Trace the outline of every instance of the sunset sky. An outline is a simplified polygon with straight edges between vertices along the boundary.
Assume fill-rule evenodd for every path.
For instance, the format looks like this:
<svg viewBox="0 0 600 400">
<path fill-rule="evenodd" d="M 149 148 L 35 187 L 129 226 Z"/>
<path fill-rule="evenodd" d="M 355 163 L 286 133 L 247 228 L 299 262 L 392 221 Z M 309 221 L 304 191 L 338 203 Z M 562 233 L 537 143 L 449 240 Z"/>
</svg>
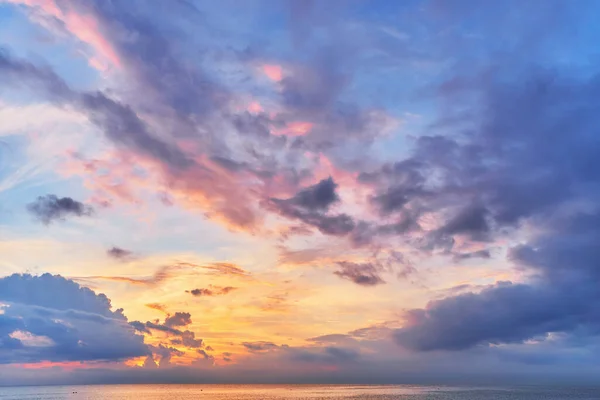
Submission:
<svg viewBox="0 0 600 400">
<path fill-rule="evenodd" d="M 485 382 L 510 381 L 595 382 L 600 376 L 600 154 L 599 1 L 497 1 L 57 0 L 0 0 L 0 384 L 155 382 Z"/>
</svg>

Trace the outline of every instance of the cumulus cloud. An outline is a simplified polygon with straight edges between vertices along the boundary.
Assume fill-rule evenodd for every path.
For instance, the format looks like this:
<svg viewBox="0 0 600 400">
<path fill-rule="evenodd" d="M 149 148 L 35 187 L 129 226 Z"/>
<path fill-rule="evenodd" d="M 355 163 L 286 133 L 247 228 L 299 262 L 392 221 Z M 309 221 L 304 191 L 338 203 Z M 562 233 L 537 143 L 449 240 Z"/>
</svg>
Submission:
<svg viewBox="0 0 600 400">
<path fill-rule="evenodd" d="M 195 333 L 189 330 L 182 329 L 192 323 L 191 314 L 187 312 L 177 312 L 171 315 L 167 313 L 164 322 L 160 323 L 160 320 L 148 321 L 144 323 L 140 321 L 133 321 L 129 324 L 136 330 L 151 335 L 154 333 L 159 332 L 167 335 L 168 340 L 170 344 L 182 346 L 189 348 L 199 348 L 204 346 L 203 338 L 196 338 Z M 150 304 L 151 308 L 156 308 L 154 304 Z M 160 308 L 164 313 L 163 307 Z"/>
<path fill-rule="evenodd" d="M 450 182 L 438 193 L 441 198 L 463 192 L 477 193 L 481 205 L 467 210 L 449 221 L 444 228 L 448 233 L 478 234 L 491 232 L 489 222 L 504 229 L 514 229 L 524 220 L 536 228 L 524 244 L 514 247 L 509 253 L 512 262 L 536 277 L 529 282 L 519 284 L 501 283 L 475 294 L 467 293 L 431 302 L 426 308 L 407 311 L 407 325 L 396 332 L 396 341 L 402 345 L 417 350 L 459 350 L 478 345 L 505 343 L 520 343 L 533 338 L 544 338 L 551 333 L 592 336 L 597 332 L 596 313 L 598 298 L 590 287 L 597 279 L 598 254 L 593 244 L 600 235 L 597 228 L 598 210 L 594 205 L 584 211 L 576 204 L 596 204 L 599 194 L 590 188 L 600 180 L 593 153 L 599 150 L 599 143 L 589 136 L 588 124 L 597 118 L 586 110 L 597 101 L 593 93 L 600 93 L 596 82 L 582 82 L 544 71 L 536 71 L 517 86 L 495 82 L 483 90 L 486 107 L 467 144 L 429 138 L 422 143 L 421 154 L 447 173 L 452 164 L 452 181 L 460 181 L 460 185 L 450 188 Z M 570 135 L 560 135 L 558 126 L 570 126 Z M 458 257 L 489 256 L 484 251 Z M 562 167 L 564 161 L 570 164 L 567 172 Z M 572 120 L 572 115 L 578 115 L 577 123 Z M 464 88 L 477 91 L 479 86 Z M 548 142 L 549 135 L 558 139 Z"/>
<path fill-rule="evenodd" d="M 186 312 L 176 312 L 175 314 L 167 316 L 165 320 L 164 325 L 171 328 L 184 326 L 188 325 L 192 323 L 191 314 Z"/>
<path fill-rule="evenodd" d="M 182 345 L 189 348 L 198 348 L 203 346 L 203 339 L 195 339 L 195 333 L 187 330 L 182 332 L 179 338 L 173 339 L 171 341 L 172 344 L 178 345 Z"/>
<path fill-rule="evenodd" d="M 0 279 L 0 301 L 8 305 L 0 316 L 0 363 L 33 363 L 41 361 L 85 361 L 102 360 L 113 361 L 147 355 L 149 351 L 142 336 L 136 335 L 134 330 L 129 324 L 121 309 L 112 311 L 109 299 L 105 295 L 96 293 L 62 277 L 48 274 L 37 276 L 16 274 Z"/>
<path fill-rule="evenodd" d="M 38 220 L 47 225 L 55 221 L 65 220 L 69 216 L 79 217 L 90 216 L 93 214 L 93 208 L 69 197 L 65 197 L 59 198 L 55 195 L 49 194 L 50 195 L 40 196 L 33 202 L 28 204 L 27 208 L 30 213 L 35 216 Z"/>
</svg>

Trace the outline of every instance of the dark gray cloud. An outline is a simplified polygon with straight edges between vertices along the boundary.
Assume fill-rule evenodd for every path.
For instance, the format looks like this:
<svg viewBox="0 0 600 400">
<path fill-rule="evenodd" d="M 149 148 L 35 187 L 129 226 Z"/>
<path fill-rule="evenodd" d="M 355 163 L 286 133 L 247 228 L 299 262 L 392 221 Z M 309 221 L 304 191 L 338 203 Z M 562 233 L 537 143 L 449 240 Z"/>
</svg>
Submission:
<svg viewBox="0 0 600 400">
<path fill-rule="evenodd" d="M 358 182 L 380 188 L 371 198 L 371 202 L 376 208 L 382 216 L 389 216 L 391 213 L 405 210 L 407 205 L 422 198 L 426 197 L 429 193 L 425 187 L 426 180 L 424 176 L 427 172 L 425 169 L 426 165 L 416 160 L 411 159 L 390 164 L 385 164 L 375 171 L 371 172 L 361 172 L 358 176 Z"/>
<path fill-rule="evenodd" d="M 0 315 L 0 363 L 23 363 L 38 362 L 42 360 L 53 361 L 81 361 L 104 360 L 112 361 L 147 355 L 149 351 L 142 336 L 137 335 L 123 314 L 122 309 L 112 311 L 110 301 L 105 295 L 96 293 L 62 277 L 46 274 L 38 276 L 16 274 L 0 279 L 0 302 L 8 304 Z M 30 343 L 27 338 L 34 338 L 35 343 Z"/>
<path fill-rule="evenodd" d="M 341 278 L 349 280 L 361 286 L 375 286 L 386 282 L 380 277 L 381 270 L 380 266 L 372 263 L 358 263 L 344 261 L 336 263 L 340 269 L 333 273 Z"/>
<path fill-rule="evenodd" d="M 480 250 L 472 252 L 460 253 L 458 253 L 454 254 L 453 258 L 455 261 L 459 261 L 463 260 L 476 258 L 487 259 L 491 258 L 491 254 L 489 250 L 483 249 L 485 250 Z"/>
<path fill-rule="evenodd" d="M 328 235 L 341 236 L 346 235 L 354 229 L 356 224 L 353 218 L 346 214 L 337 214 L 331 215 L 327 214 L 329 207 L 334 203 L 340 200 L 335 190 L 337 186 L 331 177 L 318 183 L 318 184 L 302 189 L 293 197 L 286 199 L 270 198 L 266 204 L 267 208 L 272 210 L 285 217 L 298 220 L 315 227 L 324 234 Z"/>
<path fill-rule="evenodd" d="M 574 328 L 576 323 L 572 313 L 576 309 L 565 303 L 559 294 L 528 285 L 518 285 L 507 283 L 501 283 L 478 294 L 469 293 L 429 303 L 426 309 L 407 312 L 407 325 L 395 333 L 396 341 L 403 346 L 420 351 L 437 350 L 462 350 L 478 344 L 516 343 L 539 336 L 543 336 L 548 332 L 561 331 Z M 551 311 L 557 307 L 564 311 L 557 313 Z"/>
<path fill-rule="evenodd" d="M 190 325 L 192 322 L 190 313 L 184 312 L 177 312 L 172 315 L 167 315 L 164 322 L 160 324 L 160 320 L 150 321 L 145 322 L 135 321 L 130 322 L 131 326 L 138 331 L 151 335 L 157 331 L 159 332 L 166 333 L 169 338 L 169 343 L 174 345 L 183 346 L 189 348 L 198 348 L 203 347 L 204 343 L 203 339 L 199 338 L 196 338 L 195 333 L 189 330 L 182 330 L 180 328 Z"/>
<path fill-rule="evenodd" d="M 490 229 L 486 218 L 488 211 L 485 207 L 478 205 L 471 205 L 462 210 L 448 221 L 446 223 L 439 231 L 444 234 L 466 234 L 470 235 L 473 240 L 481 240 L 485 238 Z"/>
<path fill-rule="evenodd" d="M 58 198 L 56 195 L 49 194 L 44 196 L 40 196 L 33 202 L 27 205 L 28 211 L 44 224 L 49 224 L 55 221 L 64 220 L 70 216 L 80 217 L 92 215 L 94 211 L 92 207 L 69 197 Z"/>
<path fill-rule="evenodd" d="M 247 349 L 252 352 L 261 352 L 273 350 L 277 349 L 281 346 L 276 345 L 275 343 L 263 341 L 260 341 L 256 342 L 243 342 L 242 345 Z"/>
<path fill-rule="evenodd" d="M 214 357 L 212 355 L 208 354 L 206 350 L 202 349 L 198 349 L 200 350 L 197 350 L 197 353 L 203 356 L 204 359 L 210 360 L 214 360 Z"/>
<path fill-rule="evenodd" d="M 197 288 L 189 291 L 185 291 L 195 296 L 214 296 L 225 295 L 238 288 L 230 286 L 225 287 L 210 285 L 209 284 L 209 288 Z"/>
<path fill-rule="evenodd" d="M 203 346 L 203 339 L 195 339 L 195 333 L 191 331 L 187 330 L 182 332 L 179 338 L 173 339 L 171 341 L 172 344 L 177 345 L 182 345 L 189 348 L 198 348 Z"/>
<path fill-rule="evenodd" d="M 325 179 L 314 185 L 301 190 L 294 197 L 287 200 L 288 203 L 307 210 L 322 210 L 326 211 L 333 203 L 339 201 L 339 197 L 336 192 L 337 185 L 330 176 L 328 179 Z"/>
<path fill-rule="evenodd" d="M 164 325 L 171 328 L 177 327 L 186 326 L 192 323 L 191 314 L 186 312 L 176 312 L 175 314 L 167 316 L 165 319 Z"/>
<path fill-rule="evenodd" d="M 132 258 L 134 254 L 132 251 L 124 249 L 119 247 L 114 246 L 107 250 L 107 255 L 118 260 L 126 260 Z"/>
<path fill-rule="evenodd" d="M 499 283 L 476 294 L 468 293 L 431 302 L 425 308 L 407 311 L 407 325 L 395 333 L 397 342 L 406 347 L 417 350 L 460 350 L 480 344 L 520 343 L 533 338 L 544 338 L 547 334 L 555 332 L 569 333 L 575 335 L 594 336 L 600 333 L 599 315 L 600 297 L 595 289 L 600 276 L 597 266 L 600 261 L 600 255 L 595 244 L 600 238 L 600 230 L 597 223 L 600 219 L 600 214 L 579 214 L 546 222 L 544 226 L 547 232 L 540 235 L 529 244 L 513 248 L 510 255 L 512 260 L 524 268 L 538 274 L 537 280 L 528 284 Z"/>
<path fill-rule="evenodd" d="M 152 346 L 153 354 L 158 357 L 158 367 L 165 368 L 171 366 L 171 360 L 173 355 L 179 356 L 183 356 L 185 353 L 175 348 L 163 345 L 162 343 L 157 346 Z"/>
<path fill-rule="evenodd" d="M 153 330 L 163 332 L 174 335 L 181 335 L 182 331 L 178 329 L 170 327 L 160 323 L 157 319 L 156 322 L 148 321 L 144 323 L 139 321 L 132 321 L 130 324 L 138 331 L 151 334 Z"/>
</svg>

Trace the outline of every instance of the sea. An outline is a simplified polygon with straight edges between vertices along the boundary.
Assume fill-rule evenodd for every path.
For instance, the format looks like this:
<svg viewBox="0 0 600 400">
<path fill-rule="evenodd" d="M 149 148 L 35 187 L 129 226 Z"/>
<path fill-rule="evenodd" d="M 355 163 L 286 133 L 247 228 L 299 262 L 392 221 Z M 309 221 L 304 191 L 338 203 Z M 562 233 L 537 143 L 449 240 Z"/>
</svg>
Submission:
<svg viewBox="0 0 600 400">
<path fill-rule="evenodd" d="M 187 400 L 196 399 L 219 400 L 280 400 L 323 399 L 390 400 L 394 399 L 417 400 L 527 400 L 600 399 L 600 388 L 518 387 L 470 387 L 391 385 L 382 386 L 368 385 L 89 385 L 85 386 L 46 386 L 24 387 L 0 387 L 0 400 L 61 400 L 65 399 L 98 400 L 112 399 L 117 400 Z"/>
</svg>

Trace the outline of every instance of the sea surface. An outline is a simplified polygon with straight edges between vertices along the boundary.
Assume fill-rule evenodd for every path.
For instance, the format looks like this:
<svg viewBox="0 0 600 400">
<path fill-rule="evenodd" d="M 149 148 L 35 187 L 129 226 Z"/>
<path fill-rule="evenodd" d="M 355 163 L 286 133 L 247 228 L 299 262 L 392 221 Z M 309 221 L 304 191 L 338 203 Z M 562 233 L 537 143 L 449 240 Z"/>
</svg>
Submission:
<svg viewBox="0 0 600 400">
<path fill-rule="evenodd" d="M 477 399 L 524 400 L 600 399 L 600 388 L 513 387 L 509 388 L 430 386 L 399 385 L 395 386 L 322 385 L 112 385 L 91 385 L 87 386 L 49 386 L 27 387 L 0 387 L 0 400 L 61 400 L 66 399 L 99 400 L 111 399 L 122 400 L 170 400 L 199 399 L 222 400 L 272 400 L 287 399 L 292 400 L 311 399 L 315 400 L 322 399 L 390 400 L 395 399 L 418 400 L 473 400 Z"/>
</svg>

